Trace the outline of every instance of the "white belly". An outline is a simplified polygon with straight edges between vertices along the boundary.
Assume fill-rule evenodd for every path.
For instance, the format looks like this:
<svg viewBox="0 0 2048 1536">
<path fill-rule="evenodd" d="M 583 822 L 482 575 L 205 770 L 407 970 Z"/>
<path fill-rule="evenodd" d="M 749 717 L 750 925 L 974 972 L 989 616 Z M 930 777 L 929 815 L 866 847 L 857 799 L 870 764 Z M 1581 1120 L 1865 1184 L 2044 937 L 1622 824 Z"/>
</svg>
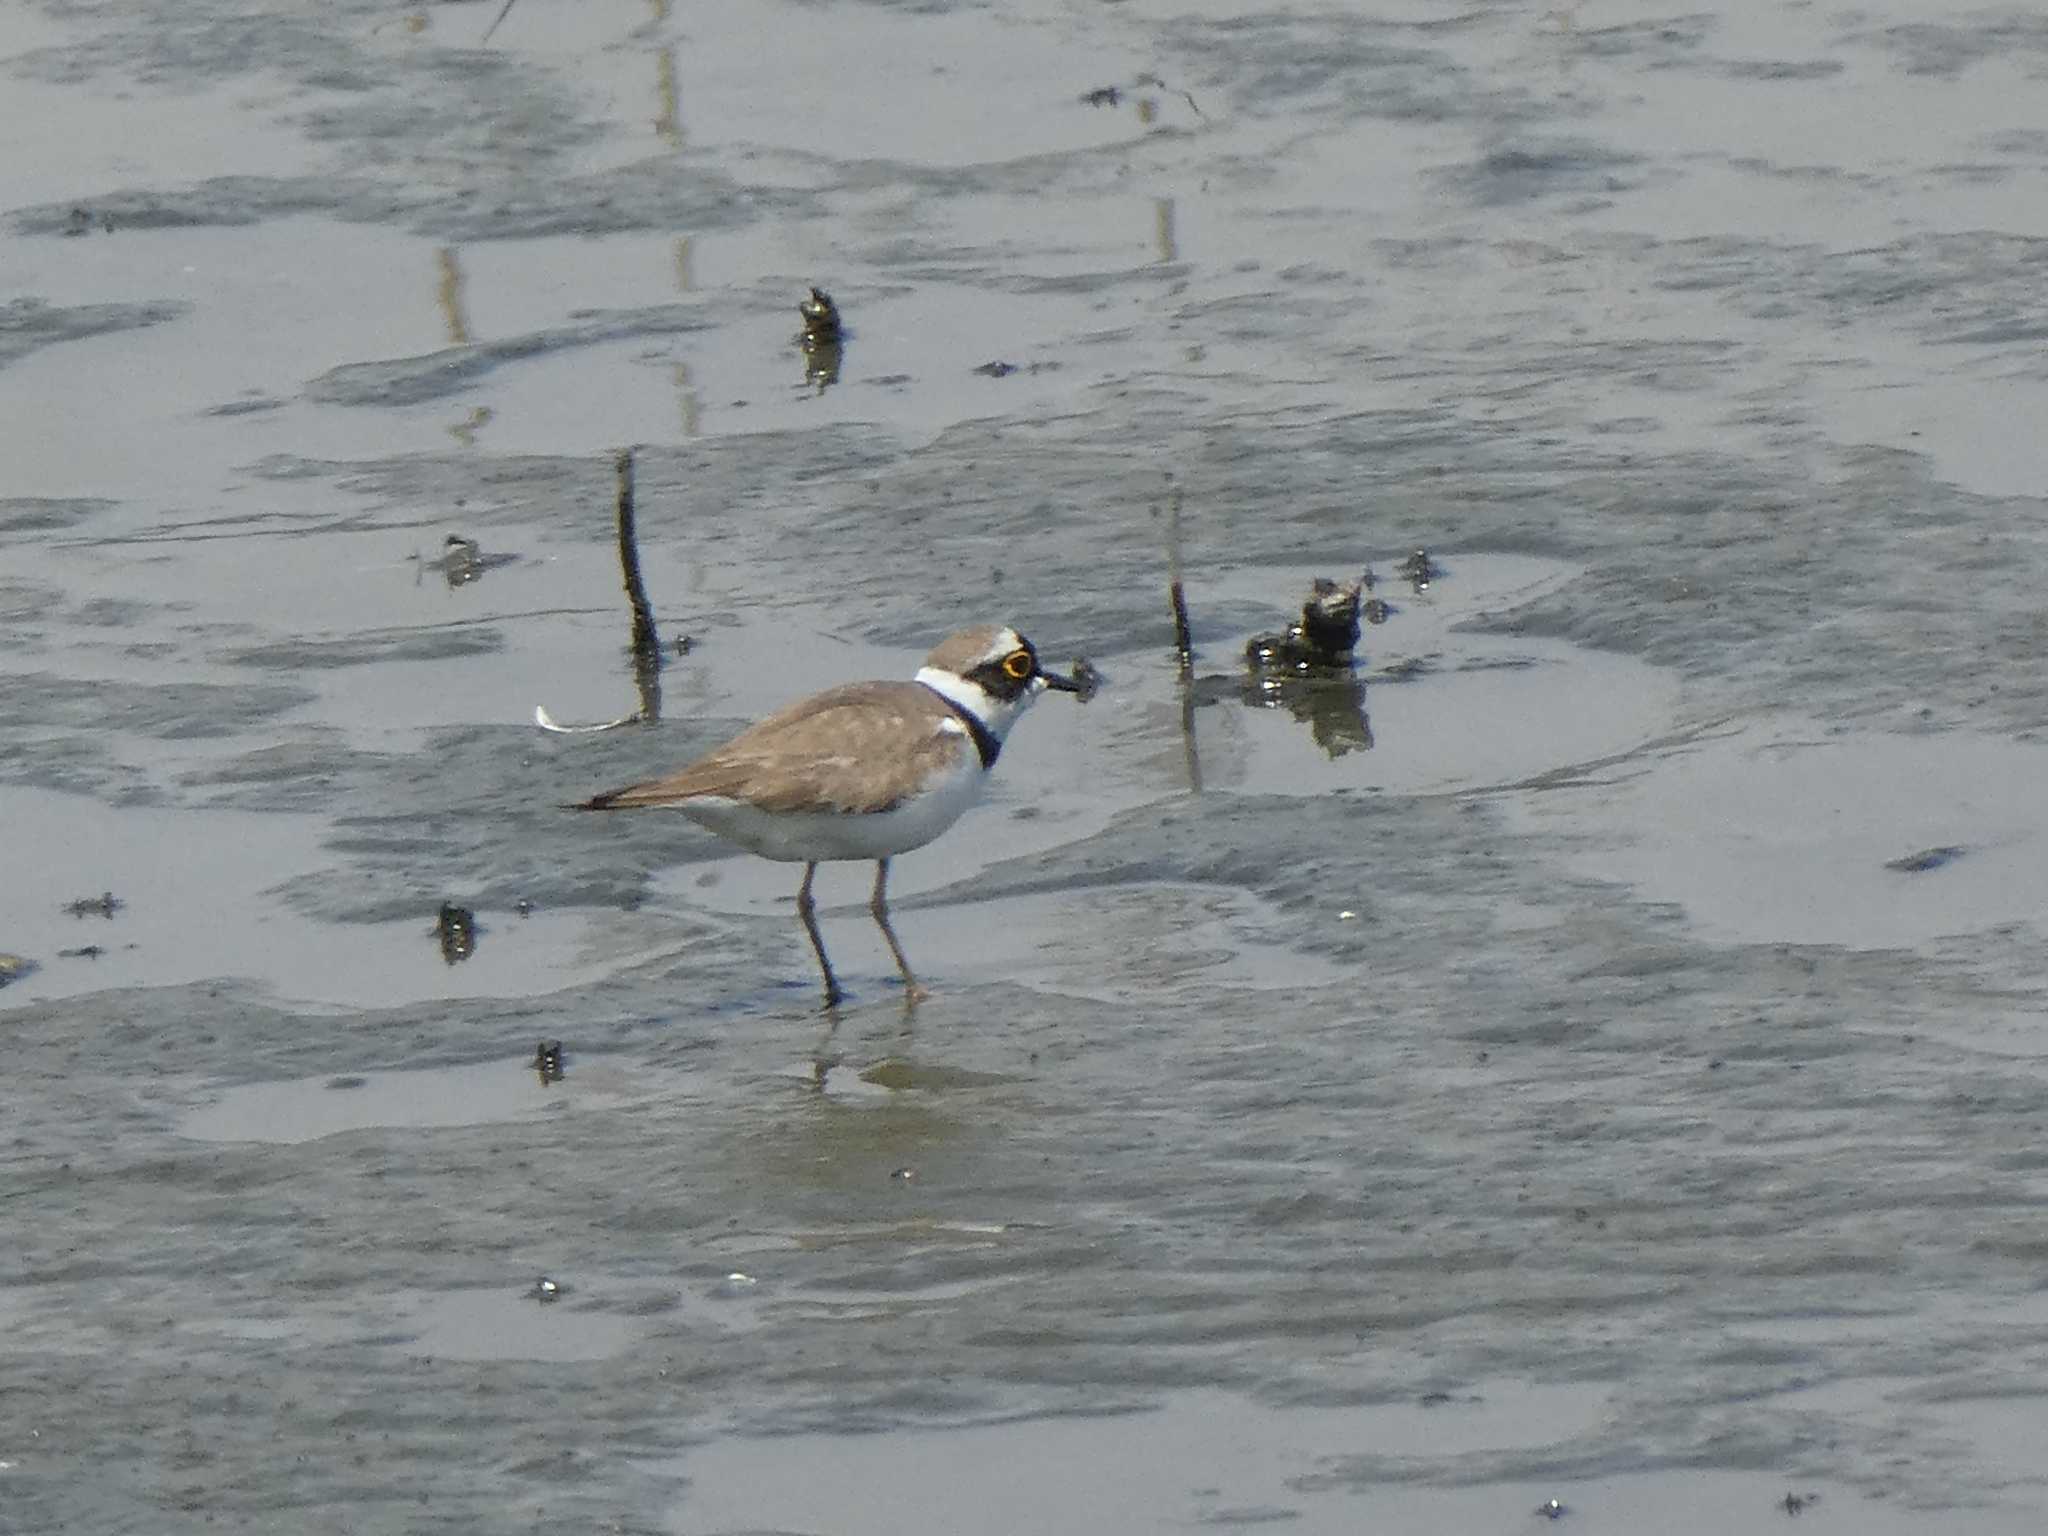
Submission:
<svg viewBox="0 0 2048 1536">
<path fill-rule="evenodd" d="M 932 781 L 925 792 L 885 812 L 862 814 L 823 812 L 765 812 L 745 803 L 722 797 L 694 797 L 676 806 L 697 823 L 736 844 L 768 859 L 789 862 L 882 859 L 923 846 L 951 826 L 978 797 L 987 775 L 973 752 L 964 752 L 959 767 Z"/>
</svg>

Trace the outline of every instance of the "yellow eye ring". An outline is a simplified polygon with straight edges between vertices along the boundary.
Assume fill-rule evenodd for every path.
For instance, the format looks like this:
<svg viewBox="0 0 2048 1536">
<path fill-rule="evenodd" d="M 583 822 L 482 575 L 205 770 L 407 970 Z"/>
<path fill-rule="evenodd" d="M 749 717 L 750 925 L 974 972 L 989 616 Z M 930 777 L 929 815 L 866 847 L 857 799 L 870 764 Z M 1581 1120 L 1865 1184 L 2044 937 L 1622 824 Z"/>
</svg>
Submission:
<svg viewBox="0 0 2048 1536">
<path fill-rule="evenodd" d="M 1018 650 L 1006 657 L 1003 663 L 1003 670 L 1008 677 L 1017 681 L 1022 681 L 1030 677 L 1035 669 L 1033 659 L 1029 652 Z"/>
</svg>

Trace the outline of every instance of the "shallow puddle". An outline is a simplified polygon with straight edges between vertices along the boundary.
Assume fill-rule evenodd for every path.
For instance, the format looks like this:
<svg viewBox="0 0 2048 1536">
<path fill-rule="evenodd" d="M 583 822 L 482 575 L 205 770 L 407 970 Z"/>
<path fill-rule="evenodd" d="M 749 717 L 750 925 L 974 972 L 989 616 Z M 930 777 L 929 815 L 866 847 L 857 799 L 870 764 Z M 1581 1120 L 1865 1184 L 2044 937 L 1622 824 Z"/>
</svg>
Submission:
<svg viewBox="0 0 2048 1536">
<path fill-rule="evenodd" d="M 7 812 L 10 878 L 0 882 L 0 930 L 7 946 L 42 959 L 41 970 L 0 995 L 0 1006 L 121 986 L 175 984 L 247 973 L 259 967 L 279 976 L 320 969 L 319 954 L 333 945 L 332 932 L 264 899 L 260 888 L 285 874 L 322 866 L 319 818 L 285 815 L 261 817 L 149 807 L 114 807 L 83 796 L 10 786 L 0 789 Z M 110 894 L 117 904 L 74 917 L 66 906 Z"/>
<path fill-rule="evenodd" d="M 439 1128 L 538 1118 L 594 1103 L 617 1105 L 649 1090 L 637 1075 L 630 1079 L 612 1059 L 579 1057 L 570 1061 L 567 1078 L 543 1084 L 530 1059 L 408 1071 L 377 1072 L 239 1085 L 226 1090 L 214 1101 L 183 1116 L 176 1127 L 178 1135 L 202 1141 L 296 1143 L 369 1128 Z"/>
<path fill-rule="evenodd" d="M 471 958 L 451 965 L 438 939 L 434 903 L 425 902 L 416 920 L 341 925 L 303 916 L 273 890 L 293 877 L 316 878 L 334 859 L 323 847 L 326 819 L 312 815 L 119 806 L 45 790 L 3 787 L 11 854 L 36 878 L 0 881 L 0 936 L 6 947 L 38 961 L 37 970 L 0 992 L 0 1007 L 132 986 L 158 986 L 237 977 L 265 984 L 281 996 L 318 1005 L 379 1007 L 417 1000 L 531 996 L 603 970 L 591 948 L 603 924 L 589 912 L 477 913 L 477 942 Z M 119 903 L 109 915 L 72 916 L 67 904 L 109 894 Z"/>
<path fill-rule="evenodd" d="M 2039 923 L 2048 908 L 2048 748 L 1960 732 L 1916 736 L 1780 724 L 1704 739 L 1639 760 L 1604 783 L 1558 789 L 1526 802 L 1521 812 L 1547 827 L 1591 817 L 1601 837 L 1573 862 L 1588 873 L 1629 883 L 1644 900 L 1681 904 L 1699 934 L 1719 942 L 1827 944 L 1859 949 L 1911 947 L 2008 923 Z"/>
<path fill-rule="evenodd" d="M 401 1294 L 390 1299 L 389 1316 L 398 1337 L 389 1346 L 414 1356 L 455 1361 L 523 1360 L 569 1362 L 600 1360 L 617 1355 L 630 1345 L 637 1331 L 634 1319 L 580 1305 L 575 1294 L 544 1304 L 528 1293 L 493 1287 L 472 1287 L 439 1292 Z"/>
<path fill-rule="evenodd" d="M 1302 696 L 1313 712 L 1244 703 L 1242 645 L 1254 635 L 1283 629 L 1317 575 L 1344 579 L 1357 573 L 1338 568 L 1250 566 L 1211 575 L 1190 570 L 1187 595 L 1198 630 L 1206 610 L 1231 617 L 1232 640 L 1199 648 L 1197 693 L 1192 750 L 1204 787 L 1256 794 L 1316 795 L 1342 789 L 1435 793 L 1518 781 L 1630 749 L 1668 729 L 1681 689 L 1676 675 L 1630 658 L 1543 639 L 1524 640 L 1460 627 L 1552 593 L 1578 573 L 1563 562 L 1523 556 L 1475 554 L 1443 559 L 1444 572 L 1422 592 L 1412 591 L 1380 560 L 1378 593 L 1394 606 L 1385 624 L 1364 628 L 1357 652 L 1360 691 L 1353 705 L 1325 693 Z M 1149 679 L 1134 704 L 1134 725 L 1118 722 L 1127 747 L 1142 735 L 1157 743 L 1156 762 L 1186 779 L 1190 748 L 1181 735 L 1178 692 Z"/>
<path fill-rule="evenodd" d="M 1303 925 L 1249 892 L 1225 886 L 1147 884 L 952 903 L 921 902 L 896 918 L 898 933 L 914 929 L 928 953 L 946 956 L 946 970 L 966 982 L 975 975 L 1017 979 L 1034 987 L 1112 1002 L 1187 986 L 1257 991 L 1330 985 L 1356 978 L 1348 968 L 1291 944 Z M 1357 913 L 1333 909 L 1326 918 L 1331 923 L 1356 922 Z"/>
<path fill-rule="evenodd" d="M 832 1531 L 843 1536 L 962 1528 L 988 1533 L 1099 1532 L 1280 1525 L 1292 1533 L 1549 1529 L 1540 1508 L 1557 1499 L 1570 1529 L 1601 1532 L 1749 1533 L 1786 1518 L 1786 1493 L 1798 1489 L 1800 1529 L 1919 1536 L 1927 1527 L 1922 1513 L 1876 1505 L 1840 1488 L 1762 1475 L 1677 1470 L 1622 1477 L 1544 1481 L 1525 1475 L 1475 1484 L 1458 1481 L 1454 1457 L 1557 1446 L 1567 1460 L 1572 1442 L 1597 1430 L 1607 1410 L 1604 1389 L 1500 1383 L 1426 1407 L 1406 1404 L 1335 1408 L 1274 1408 L 1213 1392 L 1182 1394 L 1155 1410 L 1110 1416 L 1036 1419 L 957 1430 L 723 1438 L 692 1452 L 677 1466 L 689 1483 L 668 1528 L 692 1536 L 757 1530 Z M 2017 1512 L 1994 1509 L 1944 1512 L 1944 1530 L 2017 1533 L 2028 1528 Z"/>
</svg>

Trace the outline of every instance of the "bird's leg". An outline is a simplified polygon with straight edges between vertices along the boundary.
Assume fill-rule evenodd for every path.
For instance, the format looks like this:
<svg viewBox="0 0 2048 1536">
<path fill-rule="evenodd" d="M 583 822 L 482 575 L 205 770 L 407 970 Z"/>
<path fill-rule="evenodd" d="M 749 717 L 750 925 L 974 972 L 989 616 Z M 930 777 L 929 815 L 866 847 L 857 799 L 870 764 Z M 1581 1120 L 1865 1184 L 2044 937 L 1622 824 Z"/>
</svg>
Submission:
<svg viewBox="0 0 2048 1536">
<path fill-rule="evenodd" d="M 812 884 L 817 866 L 816 861 L 806 862 L 805 872 L 797 896 L 797 910 L 819 964 L 825 985 L 825 1008 L 835 1009 L 844 997 L 829 962 L 815 918 L 815 910 L 812 894 Z"/>
<path fill-rule="evenodd" d="M 930 995 L 916 980 L 891 924 L 886 904 L 886 882 L 889 860 L 884 858 L 877 861 L 877 873 L 870 905 L 871 912 L 890 948 L 906 987 L 906 1002 L 913 1004 L 924 1000 Z"/>
</svg>

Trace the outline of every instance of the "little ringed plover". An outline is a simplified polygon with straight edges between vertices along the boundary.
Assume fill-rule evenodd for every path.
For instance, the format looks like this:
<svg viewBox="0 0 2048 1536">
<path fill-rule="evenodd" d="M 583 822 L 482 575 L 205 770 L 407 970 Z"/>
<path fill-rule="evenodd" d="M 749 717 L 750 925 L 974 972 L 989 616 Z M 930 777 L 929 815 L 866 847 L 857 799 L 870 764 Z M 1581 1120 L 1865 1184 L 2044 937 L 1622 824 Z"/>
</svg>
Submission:
<svg viewBox="0 0 2048 1536">
<path fill-rule="evenodd" d="M 870 905 L 913 1002 L 924 997 L 889 921 L 885 895 L 889 860 L 936 839 L 976 800 L 1013 722 L 1047 689 L 1086 695 L 1083 683 L 1043 668 L 1032 645 L 1012 627 L 984 626 L 953 633 L 930 653 L 912 681 L 870 681 L 835 687 L 785 707 L 676 773 L 596 795 L 576 808 L 590 810 L 671 807 L 737 845 L 772 860 L 805 864 L 796 906 L 822 972 L 828 1009 L 843 999 L 815 922 L 812 883 L 819 862 L 872 859 L 878 864 Z"/>
</svg>

